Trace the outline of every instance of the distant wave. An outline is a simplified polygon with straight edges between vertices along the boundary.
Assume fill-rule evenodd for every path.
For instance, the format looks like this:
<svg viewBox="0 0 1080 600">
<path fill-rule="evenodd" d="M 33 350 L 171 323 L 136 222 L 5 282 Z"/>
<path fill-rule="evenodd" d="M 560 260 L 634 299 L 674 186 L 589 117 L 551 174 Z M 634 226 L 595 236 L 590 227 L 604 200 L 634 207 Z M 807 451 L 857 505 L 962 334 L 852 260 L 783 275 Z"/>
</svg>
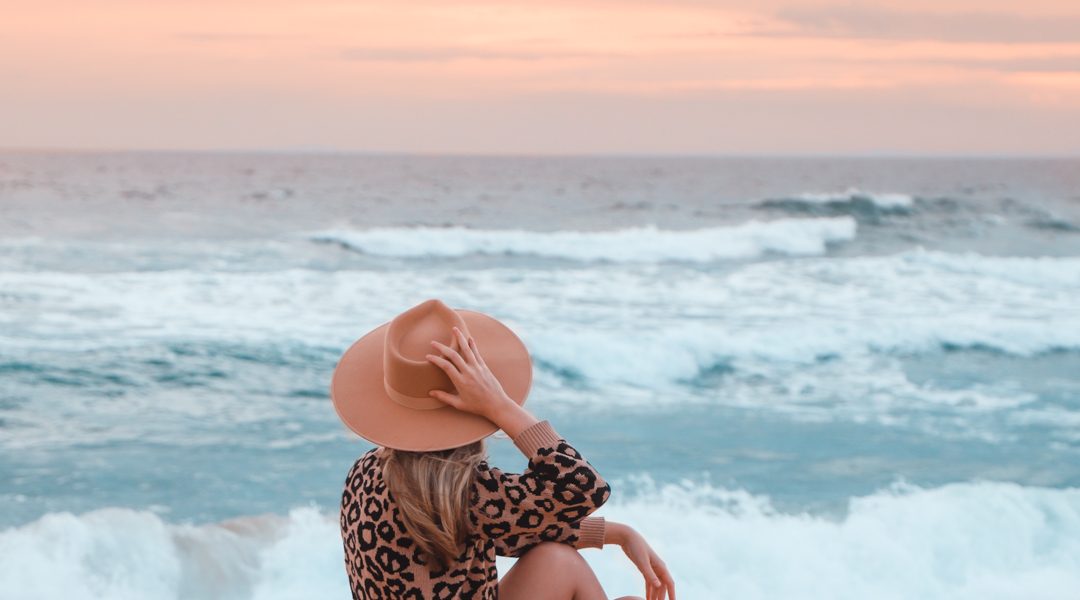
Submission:
<svg viewBox="0 0 1080 600">
<path fill-rule="evenodd" d="M 1032 218 L 1026 221 L 1027 225 L 1033 228 L 1055 232 L 1066 233 L 1080 233 L 1080 226 L 1062 218 L 1047 214 Z"/>
<path fill-rule="evenodd" d="M 754 220 L 729 226 L 690 230 L 665 230 L 652 226 L 606 231 L 566 231 L 544 232 L 517 230 L 486 230 L 457 227 L 439 228 L 421 227 L 326 231 L 310 234 L 312 241 L 338 244 L 348 249 L 373 255 L 407 258 L 434 257 L 459 257 L 474 254 L 507 255 L 526 255 L 582 261 L 637 262 L 677 261 L 692 262 L 752 258 L 771 253 L 790 255 L 819 255 L 825 253 L 828 243 L 850 241 L 856 236 L 856 222 L 849 217 L 804 219 Z"/>
<path fill-rule="evenodd" d="M 696 484 L 657 486 L 642 478 L 633 497 L 617 496 L 596 514 L 633 525 L 651 542 L 673 571 L 680 599 L 713 600 L 718 592 L 739 599 L 858 598 L 991 599 L 1076 598 L 1080 593 L 1080 490 L 1025 487 L 1007 483 L 958 483 L 930 489 L 902 485 L 851 500 L 847 514 L 840 519 L 775 510 L 768 498 Z M 109 508 L 78 515 L 53 512 L 32 523 L 0 532 L 0 576 L 6 597 L 49 599 L 161 598 L 269 599 L 349 597 L 336 515 L 313 508 L 296 508 L 287 516 L 256 516 L 203 525 L 173 524 L 150 512 Z M 641 578 L 617 548 L 583 551 L 610 595 L 641 594 Z M 505 573 L 514 560 L 498 558 L 500 573 Z"/>
<path fill-rule="evenodd" d="M 901 215 L 910 213 L 915 209 L 916 199 L 911 195 L 900 193 L 866 192 L 853 187 L 840 192 L 812 193 L 808 192 L 785 197 L 765 199 L 757 203 L 756 207 L 768 209 L 779 209 L 800 214 L 833 216 L 838 215 L 849 215 L 859 218 L 873 218 L 893 214 Z"/>
</svg>

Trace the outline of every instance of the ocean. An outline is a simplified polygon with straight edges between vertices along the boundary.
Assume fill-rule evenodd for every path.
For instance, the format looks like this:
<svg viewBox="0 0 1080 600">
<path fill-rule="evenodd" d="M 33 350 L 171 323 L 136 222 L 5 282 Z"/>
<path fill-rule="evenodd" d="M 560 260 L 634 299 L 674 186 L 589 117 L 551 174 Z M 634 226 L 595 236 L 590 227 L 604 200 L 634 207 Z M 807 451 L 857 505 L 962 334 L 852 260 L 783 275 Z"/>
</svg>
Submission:
<svg viewBox="0 0 1080 600">
<path fill-rule="evenodd" d="M 1080 598 L 1080 160 L 823 158 L 473 157 L 346 155 L 7 152 L 0 154 L 0 598 L 348 598 L 336 513 L 345 474 L 368 445 L 340 424 L 327 396 L 331 371 L 346 346 L 369 330 L 428 297 L 494 315 L 517 331 L 532 353 L 535 374 L 527 406 L 574 444 L 613 486 L 612 499 L 596 513 L 637 527 L 672 568 L 680 599 Z M 643 582 L 617 547 L 583 551 L 611 596 L 642 593 Z M 492 463 L 519 471 L 525 461 L 506 438 L 489 439 Z"/>
</svg>

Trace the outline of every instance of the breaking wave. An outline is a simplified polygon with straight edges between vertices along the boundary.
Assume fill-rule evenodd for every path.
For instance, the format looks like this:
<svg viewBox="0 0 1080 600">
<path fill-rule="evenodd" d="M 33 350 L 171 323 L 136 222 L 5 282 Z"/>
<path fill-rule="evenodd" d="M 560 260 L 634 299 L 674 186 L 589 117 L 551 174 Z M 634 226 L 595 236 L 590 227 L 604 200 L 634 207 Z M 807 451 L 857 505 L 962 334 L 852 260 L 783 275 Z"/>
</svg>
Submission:
<svg viewBox="0 0 1080 600">
<path fill-rule="evenodd" d="M 605 231 L 566 231 L 544 232 L 517 230 L 485 230 L 456 227 L 439 228 L 421 227 L 326 231 L 310 234 L 312 241 L 337 244 L 347 249 L 373 255 L 407 258 L 438 257 L 449 258 L 477 254 L 500 255 L 523 255 L 579 261 L 634 262 L 708 262 L 717 260 L 754 258 L 772 253 L 786 255 L 820 255 L 826 252 L 828 244 L 853 240 L 856 234 L 856 222 L 850 217 L 804 219 L 753 220 L 729 226 L 690 230 L 666 230 L 651 226 Z"/>
<path fill-rule="evenodd" d="M 909 194 L 897 193 L 875 193 L 863 191 L 857 188 L 850 188 L 841 192 L 813 193 L 809 192 L 797 194 L 790 197 L 775 199 L 767 199 L 762 203 L 782 203 L 812 205 L 836 205 L 864 203 L 872 205 L 882 210 L 889 210 L 901 212 L 911 209 L 915 203 L 915 199 Z"/>
<path fill-rule="evenodd" d="M 901 193 L 870 193 L 852 187 L 842 192 L 826 193 L 802 193 L 786 197 L 765 199 L 757 203 L 755 207 L 761 209 L 776 209 L 788 213 L 824 217 L 851 216 L 861 221 L 874 222 L 889 215 L 908 215 L 915 211 L 919 200 L 910 195 Z"/>
<path fill-rule="evenodd" d="M 1080 592 L 1080 490 L 1027 487 L 1006 483 L 958 483 L 930 489 L 901 485 L 850 500 L 846 515 L 834 516 L 778 511 L 766 497 L 694 483 L 658 486 L 645 479 L 614 484 L 637 492 L 629 498 L 616 496 L 596 514 L 631 524 L 643 534 L 672 569 L 680 599 L 712 600 L 720 589 L 725 596 L 743 599 L 856 598 L 994 599 L 1075 598 Z M 5 598 L 117 599 L 168 598 L 260 599 L 349 597 L 336 515 L 309 507 L 293 509 L 287 516 L 263 515 L 201 525 L 171 523 L 152 512 L 109 507 L 84 514 L 52 513 L 26 525 L 0 532 L 0 578 Z M 641 578 L 617 548 L 582 551 L 610 595 L 642 594 Z M 514 560 L 499 558 L 498 567 L 504 574 Z"/>
</svg>

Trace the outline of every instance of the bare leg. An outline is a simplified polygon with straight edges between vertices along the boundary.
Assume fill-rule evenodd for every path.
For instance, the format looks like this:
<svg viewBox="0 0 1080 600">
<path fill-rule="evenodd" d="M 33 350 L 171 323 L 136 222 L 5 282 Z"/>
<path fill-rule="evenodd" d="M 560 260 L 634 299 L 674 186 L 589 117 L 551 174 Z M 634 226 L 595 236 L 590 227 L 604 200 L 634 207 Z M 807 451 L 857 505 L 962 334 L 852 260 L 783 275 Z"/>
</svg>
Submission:
<svg viewBox="0 0 1080 600">
<path fill-rule="evenodd" d="M 499 582 L 499 597 L 504 600 L 608 600 L 592 569 L 576 549 L 566 543 L 544 542 L 532 548 L 521 557 Z"/>
</svg>

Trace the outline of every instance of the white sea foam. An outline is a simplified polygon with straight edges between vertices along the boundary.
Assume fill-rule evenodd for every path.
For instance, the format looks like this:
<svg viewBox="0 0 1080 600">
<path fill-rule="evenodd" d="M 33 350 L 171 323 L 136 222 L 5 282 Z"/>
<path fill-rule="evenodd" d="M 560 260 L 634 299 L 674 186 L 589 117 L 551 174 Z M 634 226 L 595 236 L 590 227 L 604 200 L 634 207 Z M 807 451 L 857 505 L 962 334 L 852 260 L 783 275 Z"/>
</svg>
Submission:
<svg viewBox="0 0 1080 600">
<path fill-rule="evenodd" d="M 685 273 L 662 284 L 649 285 L 647 276 L 635 283 L 630 276 L 602 282 L 572 281 L 575 297 L 603 297 L 605 283 L 620 291 L 620 301 L 581 307 L 575 320 L 561 320 L 524 331 L 541 358 L 560 368 L 580 372 L 585 378 L 608 382 L 621 381 L 651 386 L 695 376 L 702 369 L 722 363 L 752 371 L 768 365 L 812 364 L 823 358 L 857 357 L 878 353 L 923 353 L 946 346 L 990 348 L 1022 357 L 1058 348 L 1080 348 L 1080 314 L 1074 310 L 1076 297 L 1080 296 L 1080 258 L 1004 258 L 916 251 L 890 256 L 752 264 L 723 275 Z"/>
<path fill-rule="evenodd" d="M 768 261 L 714 271 L 669 264 L 608 265 L 559 270 L 507 268 L 445 270 L 351 271 L 290 270 L 249 273 L 186 271 L 114 273 L 0 272 L 0 362 L 45 371 L 4 373 L 14 395 L 63 394 L 57 405 L 69 418 L 57 419 L 50 403 L 19 403 L 8 417 L 22 425 L 18 435 L 0 438 L 5 447 L 64 445 L 99 439 L 133 439 L 150 434 L 171 440 L 184 434 L 177 424 L 196 419 L 225 427 L 291 416 L 295 402 L 275 400 L 259 361 L 284 362 L 308 375 L 312 356 L 328 362 L 357 337 L 407 307 L 431 297 L 492 314 L 508 323 L 525 341 L 537 365 L 538 400 L 579 405 L 667 405 L 693 401 L 790 412 L 809 418 L 901 423 L 919 411 L 949 415 L 994 412 L 1032 404 L 1037 394 L 1002 377 L 958 387 L 909 378 L 902 357 L 937 352 L 943 347 L 978 347 L 1013 356 L 1030 356 L 1057 349 L 1080 349 L 1080 257 L 1010 258 L 914 251 L 888 256 Z M 155 394 L 126 394 L 123 403 L 100 403 L 96 394 L 103 377 L 120 377 Z M 195 380 L 191 388 L 160 384 L 155 368 L 140 362 L 152 355 Z M 42 388 L 40 372 L 73 380 L 63 388 Z M 257 406 L 236 399 L 240 388 L 247 395 L 264 388 L 265 402 Z M 969 419 L 954 420 L 971 432 L 996 435 Z M 175 355 L 176 345 L 194 349 L 198 356 Z M 224 347 L 254 356 L 233 360 Z"/>
<path fill-rule="evenodd" d="M 836 518 L 777 511 L 766 498 L 694 484 L 658 487 L 643 479 L 641 493 L 630 499 L 615 498 L 596 514 L 631 524 L 645 535 L 674 572 L 680 599 L 710 600 L 719 596 L 746 599 L 852 598 L 999 599 L 1071 599 L 1080 595 L 1080 490 L 1033 488 L 1004 483 L 953 484 L 931 490 L 901 486 L 852 500 L 845 516 Z M 300 507 L 285 517 L 263 516 L 198 526 L 167 523 L 153 513 L 109 508 L 80 515 L 50 514 L 30 524 L 0 532 L 0 598 L 91 599 L 179 598 L 264 599 L 348 596 L 336 515 Z M 616 547 L 583 551 L 610 595 L 642 594 L 641 578 Z M 498 567 L 504 574 L 514 560 L 499 558 Z M 616 481 L 616 491 L 631 486 Z"/>
<path fill-rule="evenodd" d="M 0 319 L 5 335 L 0 351 L 85 350 L 179 341 L 340 346 L 407 306 L 433 296 L 506 319 L 523 338 L 540 365 L 598 382 L 652 386 L 681 381 L 721 363 L 752 370 L 764 364 L 811 364 L 825 357 L 853 357 L 876 353 L 920 353 L 948 346 L 980 346 L 1021 356 L 1059 348 L 1080 348 L 1080 314 L 1075 309 L 1080 290 L 1080 258 L 1006 258 L 916 250 L 890 256 L 792 260 L 749 264 L 718 273 L 660 265 L 551 270 L 494 269 L 442 271 L 320 271 L 296 269 L 261 273 L 232 273 L 179 271 L 95 274 L 0 272 L 5 304 Z"/>
<path fill-rule="evenodd" d="M 1080 291 L 1080 257 L 1010 258 L 916 250 L 888 256 L 793 260 L 749 264 L 717 273 L 664 265 L 561 270 L 502 268 L 444 271 L 326 271 L 295 269 L 266 272 L 209 272 L 184 270 L 122 273 L 2 272 L 4 347 L 93 349 L 161 340 L 211 339 L 233 342 L 279 340 L 301 343 L 337 344 L 392 316 L 399 308 L 435 295 L 455 305 L 486 311 L 512 323 L 533 342 L 541 358 L 568 367 L 596 364 L 595 374 L 619 372 L 619 363 L 636 372 L 662 371 L 685 377 L 695 363 L 707 365 L 718 356 L 807 361 L 822 355 L 879 350 L 921 351 L 942 345 L 982 345 L 1017 354 L 1029 354 L 1057 347 L 1080 347 L 1074 299 Z M 648 348 L 660 348 L 677 363 L 649 366 Z"/>
<path fill-rule="evenodd" d="M 856 234 L 856 221 L 849 217 L 752 221 L 730 226 L 691 230 L 663 230 L 653 226 L 606 231 L 565 231 L 543 232 L 519 230 L 485 230 L 456 227 L 440 228 L 422 227 L 327 231 L 310 234 L 312 240 L 335 243 L 371 255 L 414 258 L 421 257 L 459 257 L 473 254 L 526 255 L 582 261 L 643 262 L 668 261 L 707 262 L 716 260 L 753 258 L 769 253 L 792 255 L 817 255 L 825 253 L 828 243 L 850 241 Z"/>
</svg>

